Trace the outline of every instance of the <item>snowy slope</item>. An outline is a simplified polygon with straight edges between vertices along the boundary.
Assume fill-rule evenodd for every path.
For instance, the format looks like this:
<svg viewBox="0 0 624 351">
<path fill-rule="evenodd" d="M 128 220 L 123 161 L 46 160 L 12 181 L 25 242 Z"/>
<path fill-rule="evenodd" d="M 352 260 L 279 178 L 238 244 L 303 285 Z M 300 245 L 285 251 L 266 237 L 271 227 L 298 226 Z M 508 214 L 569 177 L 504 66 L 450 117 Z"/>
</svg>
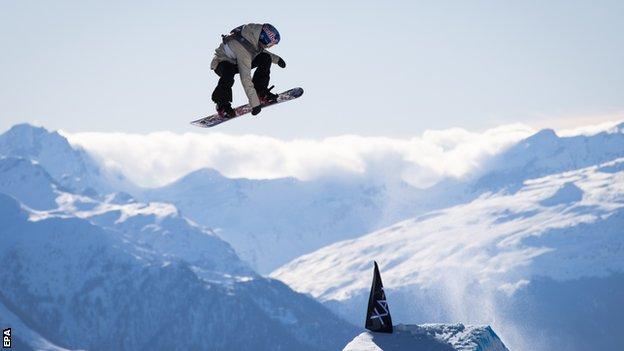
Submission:
<svg viewBox="0 0 624 351">
<path fill-rule="evenodd" d="M 517 333 L 519 337 L 508 345 L 514 350 L 526 336 L 526 330 L 512 331 L 515 326 L 500 326 L 527 317 L 528 312 L 506 304 L 520 303 L 513 298 L 538 301 L 559 288 L 558 282 L 572 282 L 578 298 L 592 287 L 605 285 L 603 290 L 595 291 L 582 298 L 598 298 L 622 287 L 621 274 L 624 269 L 624 157 L 611 162 L 525 181 L 521 186 L 494 193 L 487 193 L 468 203 L 429 213 L 355 239 L 337 243 L 301 257 L 275 271 L 271 276 L 282 280 L 298 291 L 308 293 L 333 306 L 355 322 L 363 314 L 364 302 L 370 282 L 369 272 L 373 258 L 379 262 L 390 301 L 399 301 L 397 320 L 409 321 L 409 316 L 420 315 L 426 320 L 458 320 L 488 322 L 503 316 L 509 321 L 494 323 L 496 329 Z M 597 333 L 624 327 L 624 320 L 612 298 L 606 298 L 596 305 L 568 305 L 566 313 L 587 319 Z M 612 349 L 617 338 L 609 338 L 605 349 Z M 555 318 L 544 310 L 535 312 L 544 318 Z M 592 318 L 613 322 L 596 325 Z M 560 307 L 556 301 L 550 307 L 554 311 Z M 601 284 L 589 278 L 603 279 Z M 513 310 L 520 315 L 509 315 Z"/>
<path fill-rule="evenodd" d="M 166 260 L 183 260 L 191 265 L 196 272 L 204 278 L 212 280 L 225 281 L 233 279 L 246 279 L 246 277 L 257 275 L 248 266 L 238 258 L 231 246 L 222 240 L 209 229 L 201 227 L 181 216 L 173 205 L 165 203 L 140 203 L 127 196 L 123 196 L 118 193 L 108 195 L 102 202 L 85 196 L 63 193 L 56 199 L 59 207 L 51 211 L 39 211 L 30 216 L 36 220 L 54 217 L 74 217 L 86 219 L 102 228 L 118 233 L 123 240 L 141 249 L 142 253 L 162 258 Z"/>
<path fill-rule="evenodd" d="M 14 199 L 0 194 L 0 236 L 3 244 L 0 248 L 0 278 L 4 282 L 0 290 L 3 304 L 29 328 L 54 344 L 72 348 L 129 350 L 142 349 L 188 349 L 243 350 L 252 345 L 259 350 L 290 349 L 319 350 L 336 348 L 347 341 L 354 330 L 310 298 L 295 293 L 279 282 L 252 275 L 238 281 L 232 280 L 226 283 L 205 278 L 195 270 L 195 266 L 175 257 L 165 257 L 128 241 L 115 230 L 103 229 L 82 219 L 57 217 L 33 220 L 38 213 L 25 212 Z"/>
<path fill-rule="evenodd" d="M 359 335 L 346 345 L 343 351 L 509 351 L 489 326 L 465 326 L 461 324 L 446 325 L 442 324 L 404 325 L 394 326 L 394 334 L 374 333 L 367 331 Z"/>
<path fill-rule="evenodd" d="M 131 196 L 121 193 L 115 193 L 102 197 L 91 198 L 85 195 L 72 194 L 57 184 L 40 165 L 32 163 L 32 161 L 10 157 L 0 159 L 0 193 L 8 194 L 21 201 L 24 205 L 33 210 L 32 219 L 37 220 L 53 217 L 75 217 L 87 219 L 100 226 L 120 233 L 125 240 L 139 246 L 145 251 L 171 259 L 183 259 L 192 264 L 212 279 L 224 279 L 238 275 L 247 276 L 253 271 L 238 258 L 231 247 L 208 229 L 200 227 L 180 216 L 177 209 L 173 205 L 162 203 L 153 203 L 145 204 L 136 202 Z"/>
<path fill-rule="evenodd" d="M 26 159 L 11 157 L 2 157 L 0 160 L 0 192 L 11 195 L 22 200 L 24 204 L 34 209 L 41 210 L 52 209 L 58 206 L 55 200 L 59 194 L 59 186 L 41 166 Z"/>
<path fill-rule="evenodd" d="M 624 206 L 624 170 L 609 174 L 602 170 L 623 166 L 624 158 L 609 163 L 528 181 L 515 193 L 488 193 L 469 203 L 430 213 L 359 238 L 334 244 L 298 259 L 276 271 L 272 276 L 284 280 L 297 290 L 308 292 L 324 300 L 331 299 L 341 300 L 347 298 L 355 291 L 369 287 L 368 274 L 352 274 L 356 272 L 368 273 L 371 256 L 385 262 L 384 279 L 388 286 L 399 286 L 412 284 L 425 285 L 438 281 L 440 270 L 459 269 L 468 271 L 483 282 L 502 277 L 501 284 L 516 284 L 530 274 L 547 276 L 559 279 L 572 279 L 587 275 L 602 275 L 612 271 L 624 271 L 624 258 L 618 259 L 624 252 L 624 248 L 602 249 L 602 245 L 624 242 L 624 235 L 620 235 L 618 228 L 602 227 L 612 216 L 620 214 Z M 573 248 L 564 242 L 555 247 L 540 244 L 548 235 L 560 229 L 568 229 L 562 235 L 570 235 L 580 224 L 593 224 L 597 228 L 592 232 L 579 233 Z M 341 288 L 336 290 L 333 281 L 342 276 Z M 558 265 L 553 256 L 566 260 L 568 265 Z M 537 258 L 546 260 L 539 265 L 529 265 Z"/>
<path fill-rule="evenodd" d="M 0 301 L 0 325 L 4 328 L 9 326 L 12 330 L 12 349 L 19 350 L 55 351 L 66 351 L 67 349 L 58 346 L 43 337 L 37 332 L 30 328 L 17 316 L 13 313 Z"/>
</svg>

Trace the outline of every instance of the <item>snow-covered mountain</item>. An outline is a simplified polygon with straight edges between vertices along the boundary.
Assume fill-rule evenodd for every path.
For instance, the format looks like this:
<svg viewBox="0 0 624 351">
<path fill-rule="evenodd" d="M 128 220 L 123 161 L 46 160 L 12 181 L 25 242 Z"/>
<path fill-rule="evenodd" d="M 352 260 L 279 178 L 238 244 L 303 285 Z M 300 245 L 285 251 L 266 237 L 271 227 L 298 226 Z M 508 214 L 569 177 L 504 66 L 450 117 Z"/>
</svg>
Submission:
<svg viewBox="0 0 624 351">
<path fill-rule="evenodd" d="M 482 172 L 468 179 L 447 179 L 428 189 L 416 189 L 402 182 L 383 182 L 372 179 L 347 178 L 300 181 L 292 178 L 268 180 L 229 179 L 212 170 L 205 169 L 194 172 L 167 186 L 146 191 L 141 197 L 150 201 L 165 201 L 173 203 L 187 216 L 197 222 L 218 228 L 217 234 L 232 245 L 241 257 L 262 273 L 266 273 L 297 257 L 338 241 L 353 238 L 396 222 L 434 210 L 470 201 L 487 191 L 496 191 L 502 188 L 521 185 L 524 180 L 604 162 L 624 155 L 624 135 L 620 131 L 624 125 L 620 125 L 609 131 L 590 136 L 559 137 L 551 130 L 544 130 L 526 139 L 486 163 Z"/>
<path fill-rule="evenodd" d="M 382 267 L 388 299 L 394 307 L 396 321 L 413 321 L 414 316 L 420 316 L 418 322 L 459 320 L 477 323 L 492 323 L 497 330 L 504 330 L 504 339 L 511 349 L 552 350 L 585 350 L 589 349 L 616 350 L 624 339 L 616 330 L 623 328 L 624 271 L 624 157 L 609 162 L 529 180 L 496 192 L 487 192 L 470 202 L 425 214 L 355 239 L 339 242 L 299 258 L 275 271 L 271 276 L 282 280 L 298 291 L 308 293 L 340 311 L 347 319 L 363 315 L 368 286 L 370 261 L 374 258 Z M 600 340 L 587 340 L 586 334 L 604 335 Z M 532 161 L 521 168 L 536 167 L 537 162 Z M 622 152 L 616 148 L 614 156 Z"/>
<path fill-rule="evenodd" d="M 55 217 L 33 221 L 30 213 L 23 211 L 14 199 L 0 194 L 0 234 L 3 244 L 0 250 L 0 278 L 4 283 L 1 290 L 1 302 L 28 327 L 54 344 L 64 347 L 96 350 L 177 349 L 197 349 L 244 350 L 252 343 L 258 350 L 289 349 L 319 350 L 337 347 L 353 330 L 315 302 L 291 291 L 281 283 L 253 275 L 225 284 L 202 278 L 191 264 L 179 259 L 165 259 L 125 241 L 115 232 L 98 227 L 83 219 Z M 14 330 L 15 335 L 20 335 L 20 330 Z"/>
<path fill-rule="evenodd" d="M 465 326 L 461 324 L 446 325 L 442 324 L 404 325 L 400 324 L 394 327 L 394 334 L 363 332 L 346 345 L 343 351 L 509 351 L 491 328 L 487 326 Z"/>
<path fill-rule="evenodd" d="M 530 137 L 489 161 L 480 175 L 467 179 L 447 179 L 429 189 L 419 190 L 401 182 L 383 182 L 373 179 L 338 178 L 302 181 L 292 178 L 268 180 L 233 179 L 224 177 L 214 170 L 204 169 L 196 171 L 165 187 L 141 190 L 125 183 L 121 190 L 127 189 L 140 200 L 172 203 L 187 217 L 200 224 L 213 228 L 218 235 L 232 245 L 239 256 L 261 273 L 266 274 L 291 260 L 337 241 L 354 238 L 404 219 L 473 200 L 486 191 L 496 191 L 505 187 L 518 186 L 524 180 L 580 167 L 624 156 L 624 134 L 617 132 L 624 127 L 620 125 L 610 131 L 591 136 L 559 137 L 550 130 L 545 130 Z M 82 150 L 73 150 L 62 136 L 36 128 L 20 124 L 1 136 L 0 140 L 11 140 L 10 150 L 29 150 L 49 139 L 54 140 L 73 161 L 69 164 L 94 164 Z M 42 151 L 19 152 L 17 156 L 25 154 L 41 155 Z M 49 162 L 46 157 L 36 157 L 56 166 L 58 162 Z M 20 135 L 27 140 L 20 147 Z M 87 167 L 100 170 L 101 166 Z M 66 175 L 72 172 L 56 172 Z"/>
<path fill-rule="evenodd" d="M 411 214 L 412 208 L 410 204 L 420 191 L 404 183 L 390 184 L 372 183 L 363 179 L 304 181 L 289 178 L 270 180 L 228 179 L 213 170 L 203 169 L 192 173 L 165 187 L 145 191 L 141 197 L 148 201 L 170 201 L 187 216 L 197 222 L 215 228 L 217 234 L 232 245 L 240 256 L 260 272 L 266 273 L 299 256 L 339 240 L 355 237 L 374 228 L 390 224 Z"/>
<path fill-rule="evenodd" d="M 624 124 L 592 136 L 560 137 L 548 130 L 535 134 L 488 161 L 482 172 L 468 179 L 447 179 L 428 189 L 415 189 L 404 183 L 348 178 L 301 181 L 291 178 L 271 180 L 229 179 L 212 170 L 200 170 L 159 189 L 138 189 L 121 178 L 112 177 L 85 152 L 71 148 L 61 135 L 21 124 L 0 137 L 0 191 L 19 200 L 15 222 L 39 234 L 61 239 L 68 233 L 87 233 L 97 241 L 80 247 L 80 239 L 69 236 L 71 243 L 33 245 L 36 250 L 51 250 L 48 256 L 26 253 L 33 236 L 26 235 L 17 247 L 23 248 L 25 270 L 12 280 L 22 285 L 9 289 L 13 300 L 21 288 L 33 295 L 33 309 L 23 312 L 15 301 L 2 298 L 0 303 L 36 335 L 36 339 L 56 347 L 75 348 L 84 345 L 110 345 L 103 339 L 111 323 L 128 323 L 139 332 L 146 332 L 146 309 L 166 303 L 153 295 L 137 303 L 139 292 L 169 295 L 163 283 L 195 290 L 200 299 L 172 289 L 173 305 L 185 311 L 181 300 L 187 300 L 200 315 L 180 322 L 192 330 L 187 340 L 196 340 L 200 324 L 213 325 L 216 320 L 203 320 L 206 296 L 228 308 L 232 298 L 244 307 L 232 311 L 248 318 L 264 319 L 284 336 L 284 348 L 337 349 L 354 337 L 354 330 L 313 301 L 275 280 L 262 278 L 252 270 L 259 267 L 262 274 L 293 260 L 271 274 L 299 291 L 313 296 L 359 326 L 367 296 L 371 260 L 379 260 L 396 321 L 406 323 L 451 322 L 493 325 L 510 349 L 539 350 L 613 350 L 624 341 L 618 334 L 624 325 L 624 301 L 623 222 Z M 90 338 L 62 334 L 84 322 L 69 305 L 76 302 L 91 315 L 103 313 L 108 318 Z M 82 255 L 104 252 L 107 263 L 85 271 L 90 280 L 72 282 L 71 274 L 80 275 L 74 266 L 89 267 Z M 108 310 L 123 288 L 130 292 L 123 308 L 138 308 L 122 317 Z M 61 295 L 54 295 L 54 289 L 44 276 L 68 286 Z M 45 328 L 27 318 L 44 314 Z M 97 297 L 79 298 L 94 285 Z M 155 318 L 176 313 L 164 307 Z M 51 332 L 45 327 L 69 317 Z M 114 276 L 110 283 L 101 283 L 105 272 Z M 0 259 L 13 260 L 8 249 Z M 251 334 L 264 335 L 263 329 L 254 329 Z M 143 345 L 144 339 L 136 338 L 133 345 Z M 54 262 L 44 269 L 44 259 Z M 55 270 L 54 264 L 71 266 Z M 129 281 L 120 272 L 128 269 Z M 237 329 L 226 337 L 237 338 Z M 16 205 L 4 207 L 11 213 Z M 167 277 L 164 283 L 153 277 Z"/>
<path fill-rule="evenodd" d="M 202 227 L 183 217 L 173 205 L 165 203 L 141 203 L 125 192 L 104 194 L 105 186 L 95 191 L 79 191 L 73 182 L 64 185 L 42 166 L 50 161 L 41 158 L 29 159 L 27 153 L 16 152 L 0 159 L 0 264 L 3 268 L 0 272 L 0 310 L 4 311 L 0 321 L 10 323 L 17 346 L 27 349 L 87 349 L 92 350 L 185 349 L 246 350 L 252 345 L 257 350 L 323 350 L 340 348 L 353 337 L 356 329 L 338 318 L 327 309 L 309 297 L 294 292 L 281 282 L 261 277 L 239 259 L 232 248 L 207 228 Z M 67 174 L 62 179 L 76 179 L 75 175 Z M 22 150 L 14 145 L 12 150 Z"/>
<path fill-rule="evenodd" d="M 65 138 L 56 132 L 50 132 L 41 127 L 37 127 L 27 124 L 20 124 L 14 126 L 0 136 L 0 156 L 9 156 L 22 158 L 38 163 L 60 184 L 76 192 L 94 192 L 107 193 L 120 190 L 131 191 L 136 188 L 121 174 L 112 174 L 98 164 L 83 150 L 72 147 Z"/>
<path fill-rule="evenodd" d="M 98 165 L 84 150 L 73 148 L 64 137 L 56 132 L 49 132 L 43 128 L 24 124 L 15 126 L 0 136 L 0 156 L 19 158 L 38 165 L 47 171 L 56 183 L 53 187 L 96 198 L 112 192 L 121 191 L 132 194 L 144 202 L 164 202 L 173 204 L 187 217 L 202 225 L 214 228 L 216 233 L 233 246 L 239 256 L 261 273 L 267 273 L 299 256 L 339 240 L 355 237 L 373 229 L 379 228 L 411 215 L 420 191 L 400 182 L 392 184 L 373 182 L 369 179 L 328 179 L 310 182 L 299 181 L 293 178 L 268 180 L 231 179 L 224 177 L 214 170 L 204 169 L 196 171 L 167 186 L 156 189 L 141 189 L 133 185 L 121 175 L 108 172 L 104 166 Z M 46 197 L 45 207 L 54 206 L 55 192 Z M 40 210 L 42 204 L 32 202 L 33 207 Z"/>
</svg>

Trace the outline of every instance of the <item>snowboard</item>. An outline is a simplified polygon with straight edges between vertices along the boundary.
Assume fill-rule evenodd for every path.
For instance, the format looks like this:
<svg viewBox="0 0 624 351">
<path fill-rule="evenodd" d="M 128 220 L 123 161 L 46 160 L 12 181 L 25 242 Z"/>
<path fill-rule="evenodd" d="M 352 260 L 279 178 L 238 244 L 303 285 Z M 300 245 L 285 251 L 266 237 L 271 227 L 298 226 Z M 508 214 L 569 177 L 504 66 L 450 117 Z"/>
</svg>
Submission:
<svg viewBox="0 0 624 351">
<path fill-rule="evenodd" d="M 245 104 L 234 108 L 236 116 L 232 117 L 221 116 L 218 114 L 214 114 L 210 116 L 204 117 L 191 122 L 195 126 L 206 128 L 213 127 L 226 121 L 234 119 L 247 114 L 251 112 L 252 108 L 249 104 Z M 278 94 L 278 98 L 275 102 L 261 105 L 263 109 L 269 106 L 271 106 L 295 99 L 303 95 L 303 88 L 297 87 Z"/>
</svg>

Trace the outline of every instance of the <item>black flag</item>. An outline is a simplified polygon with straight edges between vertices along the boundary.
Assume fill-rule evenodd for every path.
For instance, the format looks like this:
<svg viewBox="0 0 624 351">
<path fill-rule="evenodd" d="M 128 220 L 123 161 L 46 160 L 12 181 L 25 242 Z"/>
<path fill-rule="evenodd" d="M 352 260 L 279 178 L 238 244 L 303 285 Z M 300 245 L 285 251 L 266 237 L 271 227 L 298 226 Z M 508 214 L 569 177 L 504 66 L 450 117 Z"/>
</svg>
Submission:
<svg viewBox="0 0 624 351">
<path fill-rule="evenodd" d="M 365 328 L 374 332 L 393 333 L 393 328 L 392 321 L 390 313 L 378 267 L 376 262 L 374 262 L 374 274 L 368 305 Z"/>
</svg>

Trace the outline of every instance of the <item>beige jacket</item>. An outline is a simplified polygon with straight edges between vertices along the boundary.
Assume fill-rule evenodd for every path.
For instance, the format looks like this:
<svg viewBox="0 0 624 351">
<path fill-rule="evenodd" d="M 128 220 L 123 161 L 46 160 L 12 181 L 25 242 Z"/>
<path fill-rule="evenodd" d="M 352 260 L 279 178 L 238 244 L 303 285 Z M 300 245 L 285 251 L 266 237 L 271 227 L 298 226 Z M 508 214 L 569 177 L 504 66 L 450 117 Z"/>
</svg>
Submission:
<svg viewBox="0 0 624 351">
<path fill-rule="evenodd" d="M 262 52 L 268 53 L 272 58 L 272 63 L 276 64 L 280 59 L 280 57 L 258 46 L 261 30 L 263 25 L 252 23 L 243 26 L 241 34 L 246 39 L 258 50 L 254 53 L 249 52 L 242 44 L 235 40 L 230 40 L 227 44 L 229 48 L 236 58 L 232 59 L 226 53 L 224 42 L 215 49 L 215 55 L 211 63 L 211 69 L 215 70 L 218 64 L 223 61 L 228 61 L 234 64 L 237 64 L 242 84 L 251 106 L 254 107 L 261 105 L 252 81 L 251 71 L 252 61 L 256 55 Z"/>
</svg>

